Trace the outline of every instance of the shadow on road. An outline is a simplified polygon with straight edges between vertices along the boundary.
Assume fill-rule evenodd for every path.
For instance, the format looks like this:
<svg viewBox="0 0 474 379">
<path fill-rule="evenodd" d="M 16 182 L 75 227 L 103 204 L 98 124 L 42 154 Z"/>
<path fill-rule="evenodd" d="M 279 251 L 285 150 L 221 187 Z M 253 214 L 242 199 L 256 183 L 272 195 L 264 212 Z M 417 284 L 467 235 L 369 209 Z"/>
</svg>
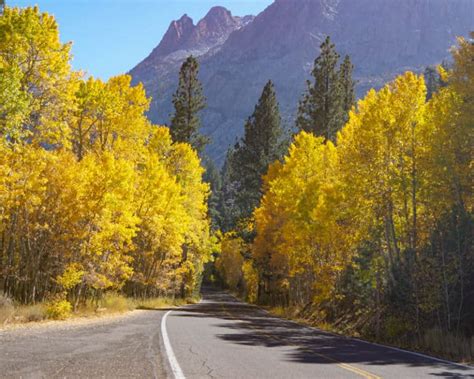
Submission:
<svg viewBox="0 0 474 379">
<path fill-rule="evenodd" d="M 216 325 L 223 328 L 223 333 L 216 336 L 227 342 L 242 345 L 272 347 L 294 347 L 288 355 L 287 360 L 309 364 L 359 363 L 370 366 L 381 366 L 396 365 L 404 367 L 422 367 L 436 369 L 431 375 L 448 378 L 474 378 L 474 369 L 443 362 L 381 346 L 366 343 L 362 341 L 335 335 L 297 324 L 293 322 L 272 316 L 260 308 L 239 301 L 230 295 L 217 290 L 207 289 L 203 292 L 203 302 L 181 308 L 175 317 L 201 317 L 227 321 Z"/>
</svg>

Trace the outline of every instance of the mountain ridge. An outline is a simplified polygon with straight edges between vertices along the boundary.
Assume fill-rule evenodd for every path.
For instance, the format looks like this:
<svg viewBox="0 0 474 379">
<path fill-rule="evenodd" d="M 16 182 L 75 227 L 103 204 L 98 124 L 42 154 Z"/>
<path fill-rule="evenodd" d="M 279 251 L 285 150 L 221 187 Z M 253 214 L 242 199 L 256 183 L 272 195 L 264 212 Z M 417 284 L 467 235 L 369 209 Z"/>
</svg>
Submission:
<svg viewBox="0 0 474 379">
<path fill-rule="evenodd" d="M 188 38 L 186 43 L 175 45 L 174 51 L 160 55 L 151 55 L 131 70 L 134 83 L 143 82 L 148 94 L 153 97 L 150 116 L 154 123 L 167 123 L 172 110 L 171 97 L 177 85 L 177 76 L 181 62 L 190 54 L 200 57 L 201 69 L 200 77 L 209 106 L 202 114 L 203 132 L 214 140 L 207 152 L 221 164 L 228 147 L 242 134 L 244 121 L 251 113 L 265 82 L 270 79 L 274 80 L 285 122 L 291 125 L 299 98 L 303 90 L 314 60 L 319 53 L 319 46 L 326 35 L 330 35 L 341 55 L 350 55 L 355 66 L 355 75 L 359 97 L 370 88 L 378 88 L 395 76 L 407 70 L 421 72 L 426 66 L 439 63 L 449 57 L 449 47 L 455 44 L 455 36 L 466 35 L 474 27 L 474 0 L 380 0 L 277 0 L 256 16 L 243 23 L 244 18 L 228 17 L 231 12 L 219 6 L 213 12 L 222 28 L 212 27 L 212 32 L 207 28 L 210 23 L 205 18 L 192 28 L 190 35 L 198 35 L 201 39 Z M 202 22 L 204 32 L 200 34 L 195 31 Z"/>
</svg>

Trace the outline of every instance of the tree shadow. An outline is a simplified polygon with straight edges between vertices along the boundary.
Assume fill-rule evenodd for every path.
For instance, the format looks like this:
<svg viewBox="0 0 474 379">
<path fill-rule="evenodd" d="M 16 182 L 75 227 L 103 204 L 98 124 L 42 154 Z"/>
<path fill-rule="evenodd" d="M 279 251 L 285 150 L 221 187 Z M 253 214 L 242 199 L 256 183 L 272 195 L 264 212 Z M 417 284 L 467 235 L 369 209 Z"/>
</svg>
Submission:
<svg viewBox="0 0 474 379">
<path fill-rule="evenodd" d="M 267 348 L 278 347 L 288 347 L 289 351 L 286 355 L 286 361 L 308 364 L 361 364 L 367 366 L 395 366 L 389 369 L 394 370 L 410 367 L 426 368 L 422 374 L 449 378 L 474 378 L 474 368 L 457 365 L 402 351 L 397 350 L 387 347 L 375 345 L 359 340 L 336 335 L 298 324 L 294 322 L 276 317 L 255 306 L 241 302 L 226 293 L 216 290 L 206 288 L 203 293 L 203 301 L 197 304 L 189 305 L 175 310 L 174 317 L 187 317 L 212 318 L 215 326 L 225 329 L 225 333 L 216 336 L 227 342 L 247 346 L 262 346 Z M 388 368 L 379 368 L 384 372 Z M 399 377 L 405 376 L 401 372 Z"/>
</svg>

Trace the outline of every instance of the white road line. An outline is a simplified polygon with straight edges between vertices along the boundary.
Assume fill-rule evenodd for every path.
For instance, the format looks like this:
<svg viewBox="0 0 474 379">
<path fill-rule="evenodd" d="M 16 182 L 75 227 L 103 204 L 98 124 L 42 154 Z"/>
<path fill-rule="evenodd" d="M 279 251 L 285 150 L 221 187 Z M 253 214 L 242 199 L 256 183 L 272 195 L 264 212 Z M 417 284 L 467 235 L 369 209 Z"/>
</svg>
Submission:
<svg viewBox="0 0 474 379">
<path fill-rule="evenodd" d="M 162 318 L 161 327 L 162 336 L 164 345 L 168 359 L 170 365 L 175 379 L 185 379 L 185 377 L 173 351 L 168 335 L 166 327 L 166 320 L 168 316 L 172 311 L 168 311 Z"/>
</svg>

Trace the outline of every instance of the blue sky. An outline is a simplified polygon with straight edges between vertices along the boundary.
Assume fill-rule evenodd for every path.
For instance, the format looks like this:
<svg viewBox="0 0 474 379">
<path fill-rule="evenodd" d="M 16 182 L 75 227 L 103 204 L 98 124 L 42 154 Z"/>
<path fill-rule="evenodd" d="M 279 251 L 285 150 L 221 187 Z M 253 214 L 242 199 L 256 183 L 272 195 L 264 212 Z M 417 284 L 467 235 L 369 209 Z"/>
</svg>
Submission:
<svg viewBox="0 0 474 379">
<path fill-rule="evenodd" d="M 173 19 L 179 19 L 185 12 L 196 22 L 205 15 L 210 8 L 215 5 L 221 5 L 231 10 L 234 15 L 257 14 L 274 1 L 272 0 L 117 0 L 6 0 L 8 6 L 24 6 L 38 5 L 41 10 L 55 15 L 60 27 L 61 37 L 62 42 L 73 41 L 74 69 L 81 69 L 94 76 L 106 79 L 111 76 L 126 72 L 147 56 L 159 42 Z"/>
</svg>

